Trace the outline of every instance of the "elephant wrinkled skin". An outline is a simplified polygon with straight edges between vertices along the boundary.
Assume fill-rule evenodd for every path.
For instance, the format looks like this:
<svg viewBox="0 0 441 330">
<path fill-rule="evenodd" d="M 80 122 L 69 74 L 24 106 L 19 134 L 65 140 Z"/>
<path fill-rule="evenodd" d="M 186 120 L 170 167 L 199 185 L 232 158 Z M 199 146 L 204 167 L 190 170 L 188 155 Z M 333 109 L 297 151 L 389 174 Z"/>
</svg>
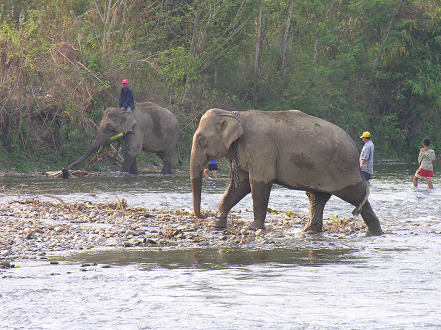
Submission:
<svg viewBox="0 0 441 330">
<path fill-rule="evenodd" d="M 69 165 L 66 169 L 71 169 L 89 157 L 108 141 L 110 137 L 116 134 L 123 133 L 130 142 L 124 156 L 122 171 L 137 174 L 136 156 L 142 151 L 154 153 L 163 160 L 162 174 L 172 174 L 172 158 L 176 151 L 178 142 L 180 135 L 180 126 L 174 114 L 168 110 L 154 103 L 146 102 L 137 104 L 135 109 L 131 112 L 123 111 L 119 108 L 110 107 L 106 109 L 101 120 L 96 137 L 87 151 L 80 158 Z"/>
<path fill-rule="evenodd" d="M 281 111 L 241 111 L 237 117 L 232 112 L 219 109 L 211 109 L 204 114 L 193 137 L 190 165 L 194 214 L 198 217 L 203 217 L 200 210 L 201 200 L 202 172 L 208 161 L 212 159 L 220 159 L 225 156 L 234 163 L 234 140 L 237 147 L 237 173 L 240 183 L 235 187 L 233 176 L 219 205 L 214 226 L 222 228 L 226 226 L 228 213 L 244 196 L 251 192 L 253 201 L 254 217 L 253 228 L 263 228 L 272 184 L 277 184 L 292 189 L 305 191 L 310 200 L 310 211 L 308 223 L 303 230 L 309 232 L 321 232 L 323 223 L 323 210 L 330 197 L 334 195 L 355 206 L 354 214 L 360 213 L 367 226 L 367 235 L 379 235 L 383 234 L 379 221 L 368 201 L 369 189 L 360 172 L 357 147 L 351 137 L 342 129 L 331 123 L 297 110 Z"/>
</svg>

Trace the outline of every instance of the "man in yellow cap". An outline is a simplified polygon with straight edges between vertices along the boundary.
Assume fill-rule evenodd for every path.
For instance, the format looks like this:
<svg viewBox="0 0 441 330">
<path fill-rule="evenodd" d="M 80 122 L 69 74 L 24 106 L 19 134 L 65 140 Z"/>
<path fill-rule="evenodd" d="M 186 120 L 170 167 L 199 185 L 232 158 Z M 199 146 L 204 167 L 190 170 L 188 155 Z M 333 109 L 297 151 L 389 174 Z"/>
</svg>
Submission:
<svg viewBox="0 0 441 330">
<path fill-rule="evenodd" d="M 371 139 L 371 134 L 369 131 L 365 131 L 360 137 L 364 143 L 360 156 L 360 169 L 363 176 L 366 180 L 369 185 L 372 177 L 373 171 L 373 163 L 374 145 Z"/>
</svg>

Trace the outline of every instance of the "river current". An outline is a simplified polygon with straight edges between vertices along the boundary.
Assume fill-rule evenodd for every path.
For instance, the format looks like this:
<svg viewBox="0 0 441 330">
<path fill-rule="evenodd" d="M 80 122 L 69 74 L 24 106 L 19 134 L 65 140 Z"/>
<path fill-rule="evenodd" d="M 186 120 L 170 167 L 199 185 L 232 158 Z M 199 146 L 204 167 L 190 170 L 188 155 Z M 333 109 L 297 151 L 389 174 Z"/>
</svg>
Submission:
<svg viewBox="0 0 441 330">
<path fill-rule="evenodd" d="M 362 234 L 337 237 L 329 234 L 305 236 L 294 233 L 285 246 L 253 248 L 170 248 L 118 249 L 67 253 L 51 256 L 60 263 L 51 266 L 47 261 L 16 261 L 16 268 L 0 270 L 0 328 L 55 329 L 271 329 L 402 329 L 441 328 L 440 308 L 441 292 L 441 181 L 438 169 L 435 173 L 434 190 L 429 191 L 424 181 L 417 190 L 411 186 L 415 165 L 375 165 L 375 174 L 372 182 L 370 200 L 386 234 L 380 237 L 366 237 Z M 192 201 L 190 184 L 187 174 L 170 176 L 150 175 L 130 176 L 115 173 L 104 176 L 65 180 L 41 178 L 1 178 L 0 184 L 5 192 L 0 193 L 1 202 L 32 197 L 51 200 L 55 196 L 67 202 L 78 201 L 108 202 L 123 198 L 132 206 L 161 209 L 191 209 Z M 276 186 L 272 190 L 269 207 L 276 210 L 307 214 L 309 206 L 305 193 Z M 228 181 L 227 167 L 221 169 L 218 180 L 204 180 L 201 209 L 215 211 Z M 333 196 L 327 204 L 324 217 L 350 217 L 353 207 Z M 242 211 L 242 216 L 252 218 L 252 197 L 248 196 L 233 209 Z"/>
</svg>

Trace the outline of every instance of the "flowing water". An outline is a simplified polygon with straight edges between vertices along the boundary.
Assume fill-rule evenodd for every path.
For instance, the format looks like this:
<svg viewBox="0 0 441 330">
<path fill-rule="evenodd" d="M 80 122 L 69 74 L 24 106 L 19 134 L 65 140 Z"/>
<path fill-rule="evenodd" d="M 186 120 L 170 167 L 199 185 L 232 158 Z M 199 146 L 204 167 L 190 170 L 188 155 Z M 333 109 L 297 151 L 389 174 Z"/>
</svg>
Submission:
<svg viewBox="0 0 441 330">
<path fill-rule="evenodd" d="M 369 200 L 380 219 L 386 235 L 379 237 L 366 237 L 362 234 L 337 237 L 329 234 L 305 236 L 294 234 L 283 247 L 202 249 L 175 248 L 116 249 L 54 255 L 59 264 L 51 265 L 46 261 L 31 261 L 15 262 L 17 268 L 0 270 L 0 328 L 109 329 L 256 329 L 323 329 L 398 329 L 441 328 L 440 306 L 441 296 L 441 180 L 437 171 L 433 191 L 428 191 L 426 182 L 421 182 L 419 189 L 413 189 L 411 182 L 415 167 L 411 165 L 377 165 Z M 130 206 L 161 209 L 192 209 L 191 189 L 187 175 L 164 176 L 156 175 L 128 176 L 116 175 L 67 180 L 39 178 L 1 178 L 0 185 L 6 191 L 0 195 L 2 201 L 31 197 L 53 200 L 53 196 L 69 201 L 107 202 L 125 198 Z M 304 192 L 288 190 L 277 186 L 272 191 L 269 208 L 306 214 L 309 206 Z M 222 169 L 219 180 L 204 180 L 202 208 L 215 211 L 228 179 L 226 170 Z M 325 209 L 325 218 L 351 216 L 352 206 L 332 196 Z M 242 215 L 251 219 L 252 199 L 248 196 L 234 208 L 244 211 Z"/>
</svg>

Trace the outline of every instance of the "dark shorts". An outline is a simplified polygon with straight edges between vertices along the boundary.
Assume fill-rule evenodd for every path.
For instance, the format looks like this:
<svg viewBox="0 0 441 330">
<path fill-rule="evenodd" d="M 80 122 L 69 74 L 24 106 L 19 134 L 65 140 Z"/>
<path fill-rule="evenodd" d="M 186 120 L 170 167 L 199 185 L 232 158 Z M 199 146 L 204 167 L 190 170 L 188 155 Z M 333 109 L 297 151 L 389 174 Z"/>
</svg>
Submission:
<svg viewBox="0 0 441 330">
<path fill-rule="evenodd" d="M 132 109 L 129 105 L 127 108 L 121 107 L 122 111 L 125 112 L 131 112 L 135 109 L 133 107 Z"/>
<path fill-rule="evenodd" d="M 218 168 L 217 164 L 208 164 L 208 168 L 210 171 L 217 170 L 218 170 Z"/>
<path fill-rule="evenodd" d="M 371 174 L 370 174 L 366 172 L 363 171 L 361 172 L 366 181 L 372 180 L 370 179 L 372 178 Z"/>
</svg>

